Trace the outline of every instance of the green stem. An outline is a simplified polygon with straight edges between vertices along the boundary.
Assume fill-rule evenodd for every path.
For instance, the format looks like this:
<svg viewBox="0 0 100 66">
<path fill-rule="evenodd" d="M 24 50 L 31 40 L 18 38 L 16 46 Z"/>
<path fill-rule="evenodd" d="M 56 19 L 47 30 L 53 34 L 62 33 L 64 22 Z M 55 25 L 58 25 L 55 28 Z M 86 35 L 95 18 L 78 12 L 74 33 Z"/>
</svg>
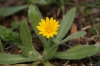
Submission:
<svg viewBox="0 0 100 66">
<path fill-rule="evenodd" d="M 51 45 L 51 38 L 49 38 L 47 42 L 47 45 L 45 50 L 44 48 L 43 55 L 43 59 L 46 60 L 46 57 L 48 56 L 46 56 Z"/>
<path fill-rule="evenodd" d="M 49 49 L 51 45 L 51 39 L 53 38 L 49 38 L 47 43 L 48 45 L 47 49 Z"/>
<path fill-rule="evenodd" d="M 1 52 L 5 53 L 4 52 L 4 48 L 2 44 L 1 39 L 0 40 L 0 48 Z"/>
</svg>

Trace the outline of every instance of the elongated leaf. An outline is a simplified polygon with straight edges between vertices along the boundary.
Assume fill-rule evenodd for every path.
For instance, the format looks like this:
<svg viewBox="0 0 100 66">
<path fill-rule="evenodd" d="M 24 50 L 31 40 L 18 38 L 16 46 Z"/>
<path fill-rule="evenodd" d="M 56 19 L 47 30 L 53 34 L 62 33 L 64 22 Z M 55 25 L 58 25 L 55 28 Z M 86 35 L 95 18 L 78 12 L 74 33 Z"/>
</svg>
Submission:
<svg viewBox="0 0 100 66">
<path fill-rule="evenodd" d="M 20 5 L 22 6 L 18 6 L 8 7 L 0 8 L 0 16 L 8 16 L 13 14 L 17 12 L 26 8 L 28 8 L 28 5 Z"/>
<path fill-rule="evenodd" d="M 61 52 L 57 52 L 54 57 L 55 58 L 68 59 L 74 59 L 72 60 L 76 59 L 80 59 L 84 58 L 89 57 L 97 53 L 98 52 L 100 52 L 100 46 L 96 46 L 92 45 L 89 46 L 80 45 L 73 47 L 70 49 L 66 51 Z"/>
<path fill-rule="evenodd" d="M 75 33 L 69 36 L 60 42 L 62 43 L 75 38 L 78 38 L 86 34 L 86 32 L 82 31 L 78 31 L 80 32 L 75 32 Z"/>
<path fill-rule="evenodd" d="M 0 64 L 12 64 L 25 62 L 35 61 L 35 59 L 31 59 L 23 56 L 24 55 L 18 54 L 13 54 L 15 55 L 12 54 L 0 53 Z"/>
<path fill-rule="evenodd" d="M 54 1 L 55 0 L 31 0 L 32 3 L 38 5 L 43 6 L 52 4 Z"/>
<path fill-rule="evenodd" d="M 42 61 L 37 61 L 33 63 L 32 62 L 31 66 L 38 66 L 41 62 Z"/>
<path fill-rule="evenodd" d="M 47 46 L 47 39 L 44 37 L 40 35 L 39 36 L 39 32 L 36 27 L 39 23 L 42 17 L 41 14 L 36 6 L 30 5 L 28 12 L 28 17 L 29 15 L 30 22 L 34 30 L 40 39 L 44 47 L 44 50 Z"/>
<path fill-rule="evenodd" d="M 60 44 L 61 43 L 57 38 L 53 37 L 52 40 L 55 44 Z"/>
<path fill-rule="evenodd" d="M 48 61 L 44 61 L 46 62 L 42 62 L 44 66 L 55 66 L 53 65 Z"/>
<path fill-rule="evenodd" d="M 33 50 L 29 50 L 27 47 L 21 46 L 21 48 L 23 55 L 29 57 L 31 55 L 32 51 Z M 35 56 L 34 58 L 36 58 Z"/>
<path fill-rule="evenodd" d="M 22 40 L 23 46 L 21 49 L 22 49 L 22 52 L 25 56 L 29 57 L 33 52 L 33 57 L 36 59 L 38 59 L 39 53 L 37 52 L 32 44 L 32 38 L 29 30 L 26 22 L 24 21 L 23 21 L 20 28 L 20 36 Z"/>
<path fill-rule="evenodd" d="M 57 39 L 60 40 L 64 37 L 70 28 L 74 19 L 76 10 L 76 8 L 73 8 L 69 10 L 65 15 L 63 19 L 60 24 L 59 30 L 57 35 Z"/>
<path fill-rule="evenodd" d="M 50 49 L 47 49 L 49 50 L 45 53 L 44 58 L 47 60 L 51 59 L 55 54 L 58 48 L 58 46 L 57 45 L 53 45 Z"/>
<path fill-rule="evenodd" d="M 27 23 L 26 21 L 23 21 L 20 28 L 20 36 L 22 40 L 23 45 L 29 50 L 31 50 L 29 51 L 33 50 L 32 39 L 30 32 L 28 28 Z"/>
</svg>

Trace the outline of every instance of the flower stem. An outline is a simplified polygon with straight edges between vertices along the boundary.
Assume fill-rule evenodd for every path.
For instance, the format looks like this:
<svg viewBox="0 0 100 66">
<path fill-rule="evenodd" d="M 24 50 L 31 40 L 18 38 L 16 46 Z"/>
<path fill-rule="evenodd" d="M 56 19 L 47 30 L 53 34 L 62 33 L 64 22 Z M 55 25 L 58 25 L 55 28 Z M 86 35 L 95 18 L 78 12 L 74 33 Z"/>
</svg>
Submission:
<svg viewBox="0 0 100 66">
<path fill-rule="evenodd" d="M 49 49 L 51 45 L 51 38 L 49 38 L 47 43 L 48 45 L 47 49 L 48 48 Z"/>
</svg>

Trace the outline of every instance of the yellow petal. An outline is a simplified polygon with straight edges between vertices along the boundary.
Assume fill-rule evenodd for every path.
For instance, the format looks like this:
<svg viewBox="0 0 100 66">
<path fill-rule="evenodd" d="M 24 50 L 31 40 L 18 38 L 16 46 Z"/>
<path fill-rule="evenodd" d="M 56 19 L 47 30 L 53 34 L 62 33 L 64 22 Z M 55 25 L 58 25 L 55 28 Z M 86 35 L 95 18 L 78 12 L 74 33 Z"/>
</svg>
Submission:
<svg viewBox="0 0 100 66">
<path fill-rule="evenodd" d="M 57 31 L 59 26 L 59 22 L 55 20 L 51 17 L 50 20 L 47 16 L 46 19 L 47 20 L 41 19 L 41 22 L 39 22 L 39 26 L 36 26 L 39 31 L 40 31 L 39 34 L 41 34 L 46 37 L 48 38 L 52 37 L 57 34 Z"/>
</svg>

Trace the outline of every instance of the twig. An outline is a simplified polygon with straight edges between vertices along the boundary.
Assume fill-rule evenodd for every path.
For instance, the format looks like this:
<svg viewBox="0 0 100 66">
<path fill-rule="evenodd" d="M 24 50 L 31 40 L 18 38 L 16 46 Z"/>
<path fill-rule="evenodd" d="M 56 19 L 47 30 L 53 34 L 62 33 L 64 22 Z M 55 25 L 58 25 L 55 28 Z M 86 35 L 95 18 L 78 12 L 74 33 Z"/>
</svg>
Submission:
<svg viewBox="0 0 100 66">
<path fill-rule="evenodd" d="M 68 66 L 66 65 L 70 62 L 68 60 L 63 66 Z"/>
</svg>

